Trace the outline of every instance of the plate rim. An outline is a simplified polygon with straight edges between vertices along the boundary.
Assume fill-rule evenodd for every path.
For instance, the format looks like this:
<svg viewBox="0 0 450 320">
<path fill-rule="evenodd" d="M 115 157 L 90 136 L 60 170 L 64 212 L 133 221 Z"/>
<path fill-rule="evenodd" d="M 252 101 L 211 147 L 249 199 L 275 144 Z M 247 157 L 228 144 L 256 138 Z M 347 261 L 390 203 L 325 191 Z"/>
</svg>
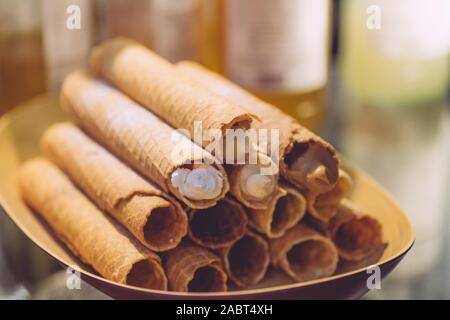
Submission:
<svg viewBox="0 0 450 320">
<path fill-rule="evenodd" d="M 110 285 L 146 294 L 150 293 L 163 296 L 168 298 L 173 297 L 223 297 L 227 297 L 251 295 L 255 295 L 269 293 L 275 293 L 283 291 L 288 291 L 300 288 L 321 284 L 327 282 L 331 282 L 335 280 L 346 278 L 365 271 L 369 266 L 367 266 L 343 273 L 319 279 L 304 282 L 273 286 L 264 288 L 249 289 L 221 292 L 205 292 L 195 293 L 187 292 L 167 291 L 142 288 L 118 283 L 84 269 L 79 268 L 80 273 L 85 276 Z M 15 224 L 24 235 L 48 255 L 59 263 L 65 266 L 71 266 L 58 255 L 52 254 L 46 249 L 44 244 L 33 236 L 23 230 L 20 225 L 8 212 L 8 208 L 5 208 L 4 201 L 0 193 L 0 205 L 5 213 Z M 386 264 L 397 259 L 408 252 L 413 247 L 415 240 L 413 236 L 404 248 L 391 257 L 386 258 L 376 263 L 369 265 L 374 266 L 382 267 Z M 64 250 L 69 250 L 65 246 Z M 83 264 L 80 260 L 81 266 Z"/>
</svg>

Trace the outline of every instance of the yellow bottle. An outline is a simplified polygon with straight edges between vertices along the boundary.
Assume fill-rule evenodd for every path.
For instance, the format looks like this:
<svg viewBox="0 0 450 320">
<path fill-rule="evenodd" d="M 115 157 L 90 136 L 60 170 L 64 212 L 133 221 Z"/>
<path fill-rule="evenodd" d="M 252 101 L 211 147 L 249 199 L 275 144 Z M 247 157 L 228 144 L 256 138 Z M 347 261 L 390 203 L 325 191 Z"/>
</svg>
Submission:
<svg viewBox="0 0 450 320">
<path fill-rule="evenodd" d="M 366 103 L 374 106 L 395 107 L 402 107 L 431 104 L 441 101 L 446 97 L 450 80 L 450 2 L 446 0 L 430 0 L 426 1 L 416 0 L 347 0 L 342 3 L 341 46 L 340 62 L 343 79 L 347 89 L 354 95 Z"/>
<path fill-rule="evenodd" d="M 217 11 L 217 24 L 216 31 L 219 49 L 217 65 L 213 63 L 208 66 L 217 69 L 231 80 L 248 89 L 263 99 L 275 105 L 298 120 L 303 124 L 315 131 L 319 130 L 324 119 L 325 111 L 325 94 L 328 72 L 329 25 L 331 1 L 324 0 L 218 0 Z"/>
</svg>

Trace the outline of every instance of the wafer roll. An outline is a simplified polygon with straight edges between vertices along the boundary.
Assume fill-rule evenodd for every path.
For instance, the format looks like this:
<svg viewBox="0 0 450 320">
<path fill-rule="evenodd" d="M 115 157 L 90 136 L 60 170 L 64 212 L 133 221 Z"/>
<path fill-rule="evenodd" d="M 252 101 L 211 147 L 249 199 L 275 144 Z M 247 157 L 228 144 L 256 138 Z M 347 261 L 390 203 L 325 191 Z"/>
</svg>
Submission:
<svg viewBox="0 0 450 320">
<path fill-rule="evenodd" d="M 226 197 L 213 207 L 205 209 L 192 209 L 188 212 L 189 218 L 189 236 L 197 244 L 213 249 L 222 248 L 227 246 L 239 239 L 245 234 L 247 227 L 247 216 L 243 207 L 237 202 Z"/>
<path fill-rule="evenodd" d="M 337 182 L 335 186 L 329 191 L 325 193 L 319 194 L 311 192 L 307 192 L 306 196 L 308 212 L 313 218 L 321 221 L 322 222 L 327 223 L 337 212 L 340 203 L 343 198 L 348 195 L 352 187 L 352 180 L 350 176 L 343 170 L 339 170 L 339 177 Z"/>
<path fill-rule="evenodd" d="M 174 66 L 138 43 L 122 38 L 118 38 L 106 42 L 93 50 L 91 56 L 91 64 L 96 71 L 175 128 L 187 129 L 192 140 L 198 135 L 193 125 L 195 121 L 201 121 L 202 128 L 205 132 L 210 129 L 219 130 L 221 139 L 228 134 L 226 129 L 248 129 L 252 119 L 251 115 L 234 103 L 217 95 L 185 78 L 178 72 Z M 275 185 L 278 179 L 277 172 L 270 175 L 257 175 L 252 171 L 252 179 L 248 179 L 245 167 L 239 166 L 231 168 L 231 193 L 240 201 L 247 206 L 259 209 L 267 208 L 275 192 Z M 203 136 L 201 141 L 196 142 L 211 151 L 214 155 L 227 164 L 236 164 L 240 158 L 237 154 L 245 154 L 244 149 L 249 149 L 237 143 L 229 149 L 221 143 L 222 147 L 216 148 L 213 140 L 216 136 Z M 232 150 L 236 157 L 228 158 L 227 154 Z M 235 138 L 230 132 L 229 136 L 234 143 Z M 258 170 L 252 165 L 250 171 Z M 276 167 L 272 162 L 271 166 Z"/>
<path fill-rule="evenodd" d="M 213 206 L 222 198 L 229 189 L 229 185 L 225 170 L 216 160 L 213 156 L 167 125 L 154 115 L 141 107 L 123 94 L 103 82 L 96 79 L 84 72 L 77 71 L 65 78 L 62 89 L 61 102 L 63 108 L 69 112 L 80 126 L 98 141 L 104 145 L 167 193 L 171 193 L 191 208 L 205 208 Z"/>
<path fill-rule="evenodd" d="M 257 161 L 254 165 L 247 161 L 245 165 L 228 165 L 226 168 L 228 174 L 230 186 L 230 193 L 238 200 L 247 207 L 255 209 L 267 209 L 277 196 L 278 192 L 277 185 L 279 178 L 278 169 L 270 157 L 260 152 L 256 152 Z M 269 170 L 267 173 L 263 170 Z"/>
<path fill-rule="evenodd" d="M 45 154 L 65 172 L 100 208 L 110 213 L 136 237 L 143 244 L 153 251 L 164 251 L 175 248 L 187 232 L 187 215 L 176 201 L 145 180 L 107 151 L 84 134 L 81 130 L 69 123 L 61 123 L 50 127 L 45 133 L 42 139 L 41 144 Z"/>
<path fill-rule="evenodd" d="M 379 248 L 382 243 L 382 228 L 380 223 L 375 219 L 369 216 L 354 204 L 345 198 L 339 207 L 337 214 L 330 220 L 327 231 L 329 237 L 335 244 L 340 257 L 345 260 L 352 261 L 357 261 L 365 258 L 371 255 Z"/>
<path fill-rule="evenodd" d="M 294 279 L 300 282 L 312 280 L 332 275 L 336 271 L 338 260 L 338 254 L 334 245 L 330 240 L 314 230 L 302 224 L 299 224 L 288 230 L 283 237 L 270 240 L 270 247 L 272 264 L 281 269 Z"/>
<path fill-rule="evenodd" d="M 279 161 L 281 174 L 290 182 L 298 187 L 303 187 L 316 193 L 323 193 L 329 191 L 336 183 L 338 176 L 339 161 L 334 148 L 318 136 L 301 126 L 298 122 L 275 107 L 262 101 L 228 80 L 216 74 L 193 62 L 181 62 L 177 64 L 177 69 L 186 76 L 203 85 L 219 95 L 226 97 L 231 101 L 239 104 L 248 111 L 256 115 L 262 121 L 253 123 L 252 127 L 256 129 L 279 129 L 279 141 L 277 162 Z M 269 150 L 273 143 L 269 142 Z M 270 150 L 268 154 L 274 154 Z"/>
<path fill-rule="evenodd" d="M 189 243 L 182 243 L 181 245 L 165 254 L 164 260 L 164 264 L 168 279 L 170 290 L 182 292 L 220 292 L 227 291 L 227 276 L 223 269 L 220 258 L 208 250 L 199 246 Z"/>
<path fill-rule="evenodd" d="M 223 264 L 229 278 L 237 285 L 242 287 L 257 284 L 263 279 L 270 263 L 270 259 L 269 246 L 266 240 L 255 232 L 248 231 L 244 237 L 232 244 L 232 245 L 220 250 L 219 253 L 222 258 Z"/>
<path fill-rule="evenodd" d="M 252 209 L 248 209 L 249 220 L 249 224 L 257 230 L 270 238 L 274 238 L 281 237 L 286 231 L 294 226 L 302 219 L 305 214 L 306 208 L 306 201 L 303 195 L 293 187 L 285 183 L 281 183 L 279 187 L 277 187 L 278 191 L 276 196 L 270 205 L 268 209 L 260 210 Z"/>
<path fill-rule="evenodd" d="M 94 70 L 175 128 L 187 129 L 193 138 L 195 134 L 195 121 L 201 121 L 203 130 L 219 130 L 224 136 L 227 129 L 249 129 L 253 116 L 236 104 L 208 91 L 184 77 L 176 70 L 174 66 L 145 47 L 131 40 L 123 38 L 117 38 L 107 41 L 93 49 L 90 56 L 90 63 Z M 201 144 L 204 148 L 211 143 L 214 137 L 202 139 Z"/>
<path fill-rule="evenodd" d="M 73 253 L 86 263 L 89 264 L 105 278 L 118 283 L 153 289 L 167 290 L 167 280 L 158 256 L 140 244 L 119 225 L 107 217 L 84 196 L 57 167 L 46 160 L 38 158 L 30 161 L 23 165 L 19 174 L 19 185 L 22 196 L 26 202 L 42 216 L 54 230 L 57 235 L 68 247 Z"/>
</svg>

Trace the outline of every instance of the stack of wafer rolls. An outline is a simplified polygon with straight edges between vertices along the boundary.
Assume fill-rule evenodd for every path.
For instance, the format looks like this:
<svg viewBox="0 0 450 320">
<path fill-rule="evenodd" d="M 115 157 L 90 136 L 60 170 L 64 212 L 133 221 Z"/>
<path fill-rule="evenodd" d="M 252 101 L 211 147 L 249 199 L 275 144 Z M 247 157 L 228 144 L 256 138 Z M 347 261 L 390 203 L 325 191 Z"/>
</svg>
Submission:
<svg viewBox="0 0 450 320">
<path fill-rule="evenodd" d="M 19 183 L 23 199 L 47 221 L 68 248 L 105 278 L 119 283 L 154 289 L 188 292 L 210 292 L 261 285 L 269 269 L 279 270 L 298 282 L 315 280 L 341 272 L 337 264 L 364 261 L 382 246 L 382 230 L 379 222 L 347 199 L 352 188 L 352 179 L 340 166 L 336 152 L 332 146 L 271 105 L 260 100 L 236 85 L 194 63 L 184 62 L 174 66 L 133 41 L 120 38 L 108 41 L 94 49 L 90 58 L 91 70 L 73 72 L 64 81 L 61 93 L 61 107 L 71 115 L 74 123 L 55 124 L 46 131 L 41 140 L 41 147 L 48 160 L 39 159 L 26 163 L 20 172 Z M 235 129 L 250 133 L 241 146 L 227 144 L 235 139 Z M 258 134 L 274 130 L 277 134 L 267 134 L 267 145 L 253 141 L 251 128 Z M 212 130 L 214 134 L 195 138 L 197 120 L 205 130 Z"/>
<path fill-rule="evenodd" d="M 275 107 L 262 101 L 228 80 L 208 70 L 193 62 L 184 62 L 177 63 L 177 69 L 186 76 L 208 88 L 213 92 L 225 97 L 238 104 L 249 112 L 254 114 L 261 120 L 252 124 L 256 129 L 279 129 L 279 139 L 277 156 L 281 173 L 288 181 L 298 187 L 302 187 L 317 193 L 322 193 L 328 191 L 336 184 L 338 176 L 339 160 L 333 147 L 319 137 L 302 126 L 292 118 L 282 112 Z M 269 142 L 269 149 L 273 143 Z"/>
<path fill-rule="evenodd" d="M 230 143 L 235 141 L 235 133 L 243 133 L 237 129 L 245 130 L 249 129 L 254 117 L 251 112 L 242 107 L 237 103 L 232 102 L 184 77 L 174 66 L 143 46 L 133 41 L 123 38 L 117 38 L 105 42 L 94 49 L 90 56 L 90 64 L 95 71 L 175 128 L 183 130 L 194 141 L 212 153 L 223 162 L 230 164 L 230 159 L 227 154 L 233 153 L 232 160 L 237 166 L 229 166 L 231 193 L 246 206 L 257 209 L 264 209 L 268 207 L 277 192 L 276 185 L 278 178 L 278 170 L 276 164 L 263 153 L 258 153 L 250 166 L 242 165 L 250 163 L 245 159 L 249 141 L 244 137 L 244 144 Z M 259 174 L 260 168 L 265 166 L 272 168 L 273 173 L 265 175 Z M 201 128 L 206 134 L 196 132 L 195 123 L 201 123 Z M 221 146 L 227 146 L 216 148 L 217 143 Z"/>
<path fill-rule="evenodd" d="M 229 185 L 225 170 L 210 153 L 205 151 L 152 114 L 118 91 L 101 81 L 94 78 L 85 72 L 74 72 L 67 77 L 63 84 L 61 95 L 61 103 L 64 109 L 70 113 L 78 124 L 97 140 L 108 147 L 119 157 L 125 160 L 143 175 L 150 179 L 164 191 L 172 194 L 188 206 L 194 208 L 206 208 L 214 205 L 223 198 L 229 189 Z"/>
<path fill-rule="evenodd" d="M 355 228 L 343 228 L 337 227 L 344 223 L 344 216 L 350 219 L 348 201 L 343 199 L 349 194 L 352 186 L 352 181 L 349 175 L 343 170 L 339 168 L 339 160 L 335 150 L 332 146 L 302 126 L 292 118 L 271 105 L 259 99 L 223 77 L 204 68 L 195 62 L 183 61 L 176 65 L 177 69 L 187 77 L 215 93 L 224 97 L 238 104 L 249 112 L 255 114 L 261 121 L 252 123 L 252 127 L 259 129 L 279 129 L 278 159 L 281 175 L 295 187 L 290 190 L 303 194 L 306 201 L 306 214 L 300 212 L 298 220 L 302 221 L 303 216 L 307 216 L 306 221 L 324 236 L 330 239 L 338 250 L 341 259 L 357 260 L 364 259 L 371 252 L 362 249 L 362 233 L 373 240 L 368 246 L 373 250 L 377 248 L 381 238 L 380 233 L 376 229 L 376 220 L 365 215 L 363 221 L 366 226 L 365 231 Z M 288 245 L 292 238 L 286 236 L 288 232 L 296 228 L 288 224 L 285 230 L 271 230 L 271 221 L 277 221 L 273 207 L 265 210 L 256 210 L 250 209 L 249 222 L 253 227 L 278 243 L 283 242 Z M 341 230 L 341 243 L 342 241 L 342 229 L 346 230 L 346 250 L 339 249 L 336 233 L 337 229 Z M 265 153 L 273 156 L 272 144 L 269 140 L 269 148 Z M 361 254 L 349 253 L 350 242 L 355 246 L 353 250 Z M 362 214 L 352 214 L 352 221 L 361 215 Z M 291 270 L 286 272 L 297 279 Z M 286 188 L 279 184 L 280 189 Z M 278 192 L 278 197 L 284 192 Z M 361 234 L 357 235 L 358 229 Z"/>
<path fill-rule="evenodd" d="M 19 174 L 19 185 L 23 199 L 47 221 L 59 237 L 81 260 L 90 265 L 104 277 L 116 282 L 152 289 L 167 290 L 167 280 L 159 257 L 136 241 L 116 223 L 108 218 L 83 195 L 57 167 L 44 159 L 35 159 L 23 164 Z"/>
<path fill-rule="evenodd" d="M 63 123 L 52 126 L 45 132 L 41 143 L 44 153 L 72 178 L 72 179 L 99 207 L 113 215 L 120 222 L 143 244 L 153 251 L 164 251 L 175 248 L 187 232 L 187 215 L 178 202 L 142 178 L 102 147 L 85 135 L 80 129 L 69 123 Z"/>
</svg>

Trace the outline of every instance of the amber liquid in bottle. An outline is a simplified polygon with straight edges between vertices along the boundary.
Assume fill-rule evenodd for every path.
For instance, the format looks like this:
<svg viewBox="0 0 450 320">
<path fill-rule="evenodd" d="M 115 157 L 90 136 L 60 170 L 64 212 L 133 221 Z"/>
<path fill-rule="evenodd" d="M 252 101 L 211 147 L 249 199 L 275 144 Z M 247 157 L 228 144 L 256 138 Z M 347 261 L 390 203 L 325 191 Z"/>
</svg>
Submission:
<svg viewBox="0 0 450 320">
<path fill-rule="evenodd" d="M 327 81 L 330 7 L 331 3 L 327 0 L 217 0 L 208 2 L 210 7 L 215 7 L 215 11 L 211 8 L 208 12 L 215 12 L 215 17 L 209 17 L 210 22 L 204 29 L 210 34 L 215 32 L 217 36 L 208 38 L 216 42 L 218 61 L 211 58 L 215 53 L 214 46 L 209 43 L 210 48 L 206 52 L 206 63 L 209 68 L 219 71 L 234 82 L 244 87 L 262 99 L 276 106 L 299 121 L 305 126 L 316 132 L 320 130 L 324 121 L 326 112 L 326 85 Z"/>
<path fill-rule="evenodd" d="M 326 89 L 325 85 L 320 88 L 305 92 L 301 91 L 297 92 L 278 92 L 274 91 L 262 92 L 253 92 L 260 98 L 276 106 L 299 121 L 304 126 L 316 132 L 320 131 L 324 122 L 326 114 Z"/>
<path fill-rule="evenodd" d="M 30 30 L 18 30 L 0 33 L 0 115 L 6 112 L 17 104 L 33 97 L 45 91 L 45 71 L 44 60 L 42 52 L 42 41 L 41 32 L 38 28 Z"/>
</svg>

